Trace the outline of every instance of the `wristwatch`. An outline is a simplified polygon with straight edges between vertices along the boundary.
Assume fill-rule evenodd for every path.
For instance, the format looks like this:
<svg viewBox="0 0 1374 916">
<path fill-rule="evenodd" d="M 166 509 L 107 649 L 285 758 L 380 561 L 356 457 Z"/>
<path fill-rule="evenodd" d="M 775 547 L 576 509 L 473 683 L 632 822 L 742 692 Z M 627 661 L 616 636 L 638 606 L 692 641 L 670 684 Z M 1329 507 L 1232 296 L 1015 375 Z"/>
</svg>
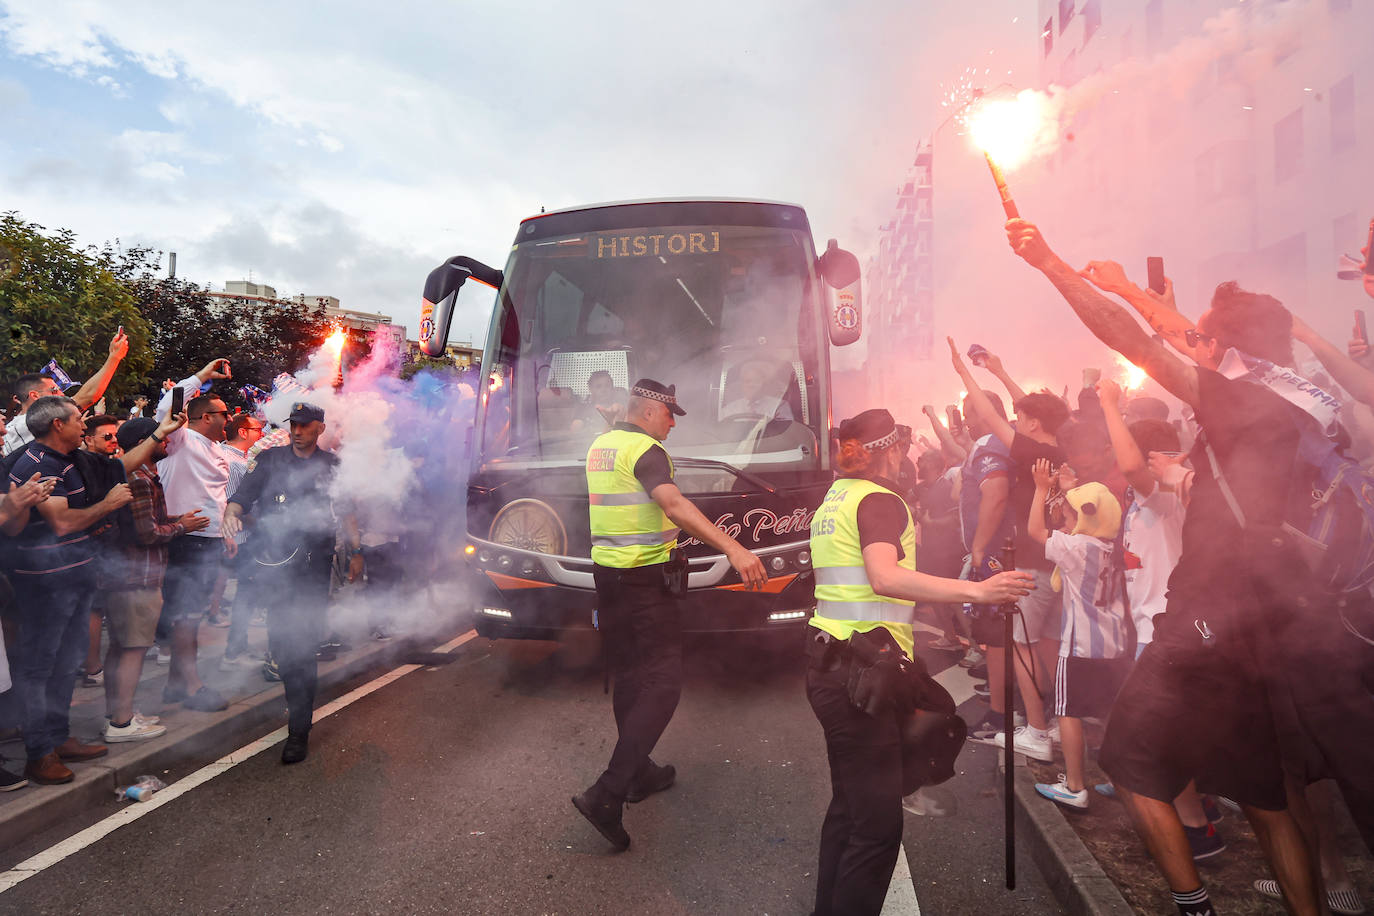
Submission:
<svg viewBox="0 0 1374 916">
<path fill-rule="evenodd" d="M 360 546 L 356 547 L 352 547 L 348 548 L 347 553 L 348 557 L 351 558 L 355 556 L 361 556 L 363 553 L 363 548 Z"/>
</svg>

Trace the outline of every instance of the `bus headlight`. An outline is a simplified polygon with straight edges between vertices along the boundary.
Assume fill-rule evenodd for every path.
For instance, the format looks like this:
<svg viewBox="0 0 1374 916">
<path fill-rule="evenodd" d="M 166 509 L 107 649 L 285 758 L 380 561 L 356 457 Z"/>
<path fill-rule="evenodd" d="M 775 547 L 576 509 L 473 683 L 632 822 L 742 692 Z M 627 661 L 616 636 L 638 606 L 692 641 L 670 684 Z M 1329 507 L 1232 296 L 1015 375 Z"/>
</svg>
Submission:
<svg viewBox="0 0 1374 916">
<path fill-rule="evenodd" d="M 547 554 L 564 555 L 567 547 L 566 531 L 562 522 L 552 508 L 541 500 L 530 498 L 521 498 L 508 503 L 497 514 L 491 523 L 488 540 L 513 548 Z"/>
<path fill-rule="evenodd" d="M 786 566 L 786 562 L 782 556 L 774 556 L 769 563 L 774 572 L 781 572 Z"/>
</svg>

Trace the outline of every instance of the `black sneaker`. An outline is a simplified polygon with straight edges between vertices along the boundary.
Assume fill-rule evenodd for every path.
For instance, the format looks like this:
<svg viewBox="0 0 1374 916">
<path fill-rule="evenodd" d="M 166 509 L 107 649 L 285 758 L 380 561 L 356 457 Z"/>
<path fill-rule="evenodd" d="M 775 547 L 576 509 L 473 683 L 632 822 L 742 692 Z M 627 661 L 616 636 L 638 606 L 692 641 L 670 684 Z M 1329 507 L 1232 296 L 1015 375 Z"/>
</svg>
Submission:
<svg viewBox="0 0 1374 916">
<path fill-rule="evenodd" d="M 29 783 L 28 779 L 20 775 L 16 775 L 5 769 L 0 768 L 0 792 L 14 791 L 26 787 Z M 4 758 L 0 757 L 0 762 L 4 762 Z"/>
<path fill-rule="evenodd" d="M 1209 823 L 1206 827 L 1190 827 L 1184 824 L 1184 830 L 1188 840 L 1193 859 L 1198 862 L 1218 855 L 1226 849 L 1226 844 L 1213 825 Z"/>
<path fill-rule="evenodd" d="M 967 734 L 968 740 L 990 745 L 994 745 L 996 737 L 1004 731 L 1005 723 L 1002 715 L 987 711 L 979 721 L 970 728 Z"/>
<path fill-rule="evenodd" d="M 978 696 L 986 698 L 990 695 L 990 688 L 987 682 L 983 681 L 974 684 L 973 691 Z"/>
<path fill-rule="evenodd" d="M 265 680 L 269 682 L 281 682 L 281 677 L 279 668 L 275 660 L 269 655 L 262 665 L 262 673 Z"/>
<path fill-rule="evenodd" d="M 308 733 L 289 733 L 285 741 L 280 761 L 286 766 L 304 761 L 308 755 Z"/>
<path fill-rule="evenodd" d="M 337 659 L 338 655 L 337 648 L 330 644 L 324 643 L 318 649 L 316 655 L 318 661 L 332 661 Z"/>
<path fill-rule="evenodd" d="M 627 850 L 631 840 L 622 823 L 623 801 L 612 796 L 597 783 L 583 793 L 572 798 L 572 803 L 588 822 L 619 851 Z"/>
<path fill-rule="evenodd" d="M 1221 823 L 1225 817 L 1223 810 L 1213 798 L 1209 795 L 1203 795 L 1201 798 L 1201 805 L 1209 823 L 1214 824 Z"/>
<path fill-rule="evenodd" d="M 642 801 L 650 795 L 665 790 L 673 785 L 675 781 L 675 768 L 671 765 L 657 765 L 651 759 L 631 785 L 626 795 L 626 802 L 637 803 Z"/>
<path fill-rule="evenodd" d="M 988 670 L 986 661 L 967 669 L 970 677 L 976 680 L 986 680 L 988 676 Z"/>
</svg>

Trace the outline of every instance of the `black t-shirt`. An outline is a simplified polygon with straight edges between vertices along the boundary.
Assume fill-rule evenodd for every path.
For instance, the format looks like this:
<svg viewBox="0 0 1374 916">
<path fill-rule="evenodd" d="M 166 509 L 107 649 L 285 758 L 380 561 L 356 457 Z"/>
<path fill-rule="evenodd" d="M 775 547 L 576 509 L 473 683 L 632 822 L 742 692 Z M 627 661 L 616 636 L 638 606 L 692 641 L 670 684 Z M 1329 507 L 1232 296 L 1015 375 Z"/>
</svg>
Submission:
<svg viewBox="0 0 1374 916">
<path fill-rule="evenodd" d="M 862 499 L 856 511 L 856 521 L 859 532 L 861 549 L 875 543 L 891 543 L 897 548 L 899 560 L 904 559 L 905 554 L 901 541 L 910 519 L 909 509 L 904 501 L 894 493 L 870 493 Z M 874 479 L 874 482 L 891 490 L 896 490 L 898 485 L 894 482 L 883 479 Z"/>
<path fill-rule="evenodd" d="M 1033 464 L 1042 458 L 1048 460 L 1053 468 L 1058 468 L 1065 460 L 1062 450 L 1057 446 L 1039 442 L 1018 432 L 1014 436 L 1009 452 L 1016 471 L 1008 499 L 1008 510 L 1011 514 L 1017 531 L 1016 544 L 1016 561 L 1018 567 L 1045 570 L 1051 570 L 1054 564 L 1045 559 L 1044 546 L 1028 535 L 1028 520 L 1035 489 L 1032 473 Z"/>
<path fill-rule="evenodd" d="M 673 473 L 667 452 L 659 443 L 648 449 L 636 462 L 634 469 L 635 477 L 647 493 L 651 493 L 656 486 L 673 481 Z M 635 432 L 648 435 L 642 428 L 635 424 L 624 422 L 619 422 L 614 425 L 616 430 Z"/>
<path fill-rule="evenodd" d="M 1301 487 L 1292 487 L 1300 423 L 1308 420 L 1301 410 L 1257 383 L 1227 379 L 1214 371 L 1197 368 L 1200 396 L 1195 415 L 1249 524 L 1276 525 L 1288 517 L 1289 502 Z M 1190 456 L 1195 473 L 1191 499 L 1182 529 L 1182 553 L 1169 581 L 1166 614 L 1156 618 L 1156 637 L 1175 624 L 1192 627 L 1194 619 L 1205 619 L 1212 630 L 1243 632 L 1247 623 L 1254 624 L 1257 601 L 1247 577 L 1249 559 L 1240 527 L 1210 469 L 1201 438 Z"/>
<path fill-rule="evenodd" d="M 254 536 L 250 543 L 261 558 L 265 551 L 290 553 L 294 548 L 319 549 L 333 542 L 336 528 L 329 491 L 339 459 L 332 453 L 317 448 L 307 459 L 296 456 L 291 445 L 266 449 L 258 455 L 256 466 L 245 477 L 229 501 L 241 505 L 245 512 L 255 516 Z"/>
</svg>

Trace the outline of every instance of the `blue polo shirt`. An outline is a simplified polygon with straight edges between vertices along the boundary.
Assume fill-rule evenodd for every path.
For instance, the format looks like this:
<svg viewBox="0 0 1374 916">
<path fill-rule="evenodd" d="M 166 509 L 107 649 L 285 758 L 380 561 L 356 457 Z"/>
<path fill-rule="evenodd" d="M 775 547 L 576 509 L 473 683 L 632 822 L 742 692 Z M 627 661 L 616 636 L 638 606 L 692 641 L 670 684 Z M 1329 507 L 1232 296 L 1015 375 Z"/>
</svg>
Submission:
<svg viewBox="0 0 1374 916">
<path fill-rule="evenodd" d="M 70 584 L 69 577 L 85 574 L 95 555 L 96 547 L 88 528 L 59 537 L 35 507 L 31 509 L 28 522 L 13 544 L 9 556 L 14 565 L 12 572 L 17 578 L 35 581 L 61 574 L 65 584 Z M 66 455 L 34 440 L 24 446 L 16 459 L 6 462 L 9 466 L 8 479 L 11 487 L 25 483 L 36 471 L 43 477 L 57 477 L 51 496 L 66 499 L 71 508 L 85 508 L 88 504 L 86 483 L 70 455 Z"/>
</svg>

